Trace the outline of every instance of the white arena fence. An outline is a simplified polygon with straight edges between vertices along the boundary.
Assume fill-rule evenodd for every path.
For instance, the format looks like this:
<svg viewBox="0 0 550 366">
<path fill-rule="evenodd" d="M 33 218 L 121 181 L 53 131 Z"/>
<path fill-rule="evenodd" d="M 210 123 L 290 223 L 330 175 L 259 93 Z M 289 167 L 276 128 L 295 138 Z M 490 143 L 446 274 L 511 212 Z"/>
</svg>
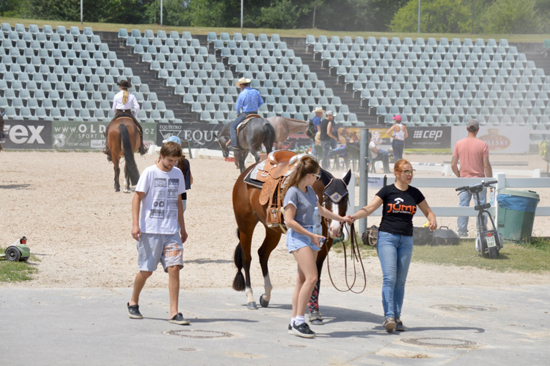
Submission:
<svg viewBox="0 0 550 366">
<path fill-rule="evenodd" d="M 455 193 L 455 188 L 463 186 L 476 184 L 483 181 L 497 180 L 495 200 L 492 207 L 489 210 L 497 222 L 497 212 L 496 208 L 498 204 L 496 197 L 500 191 L 505 188 L 513 189 L 538 188 L 550 188 L 550 178 L 540 178 L 506 177 L 506 173 L 498 173 L 494 178 L 414 178 L 414 186 L 418 188 L 448 188 L 450 197 L 454 197 L 458 203 Z M 437 217 L 442 217 L 477 216 L 477 211 L 472 207 L 463 207 L 435 206 L 429 205 Z M 377 176 L 366 179 L 362 179 L 360 184 L 367 184 L 369 188 L 378 190 L 383 185 L 383 177 Z M 538 205 L 536 211 L 536 216 L 550 216 L 550 206 L 544 206 Z M 356 206 L 353 204 L 349 206 L 348 213 L 356 212 L 362 205 Z M 350 188 L 350 202 L 355 203 L 355 190 Z M 378 208 L 371 216 L 382 216 L 382 208 Z M 356 179 L 353 174 L 349 186 L 355 188 Z M 365 219 L 362 224 L 360 221 L 360 233 L 366 229 Z M 389 181 L 394 177 L 388 177 Z"/>
</svg>

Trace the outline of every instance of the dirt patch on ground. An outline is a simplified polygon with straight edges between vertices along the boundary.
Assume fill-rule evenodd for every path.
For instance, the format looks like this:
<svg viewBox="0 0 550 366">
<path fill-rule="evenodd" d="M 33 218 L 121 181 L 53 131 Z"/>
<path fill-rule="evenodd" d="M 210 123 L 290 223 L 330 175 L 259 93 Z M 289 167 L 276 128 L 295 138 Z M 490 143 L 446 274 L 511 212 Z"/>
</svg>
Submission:
<svg viewBox="0 0 550 366">
<path fill-rule="evenodd" d="M 88 152 L 2 152 L 0 158 L 0 245 L 5 247 L 22 235 L 26 235 L 33 254 L 41 260 L 33 263 L 39 270 L 35 280 L 16 285 L 4 284 L 0 286 L 53 287 L 131 287 L 137 267 L 135 244 L 130 234 L 132 194 L 115 193 L 113 186 L 113 170 L 103 154 Z M 188 195 L 186 222 L 189 239 L 185 246 L 185 267 L 182 274 L 182 288 L 230 288 L 236 270 L 232 259 L 237 240 L 230 192 L 239 173 L 234 164 L 216 159 L 192 159 L 191 165 L 195 183 Z M 508 273 L 494 273 L 473 268 L 462 268 L 413 263 L 407 286 L 436 286 L 440 285 L 477 286 L 508 286 L 516 284 L 530 284 L 547 283 L 547 275 Z M 280 244 L 273 253 L 270 262 L 271 279 L 275 287 L 293 286 L 295 278 L 295 262 L 287 252 L 283 237 Z M 445 189 L 423 189 L 430 205 L 458 205 L 458 199 L 453 190 Z M 545 168 L 544 162 L 535 155 L 525 156 L 494 156 L 493 161 L 526 161 L 530 164 L 520 169 Z M 381 273 L 377 258 L 366 258 L 369 287 L 380 287 Z M 450 160 L 450 156 L 438 155 L 407 155 L 407 159 L 414 162 L 437 163 Z M 550 218 L 536 217 L 534 235 L 550 236 Z M 264 284 L 254 251 L 252 274 L 253 286 L 258 289 Z M 168 277 L 158 270 L 148 282 L 148 287 L 166 287 Z M 142 157 L 136 156 L 140 171 L 154 163 L 155 156 L 149 155 Z M 253 247 L 255 252 L 263 238 L 263 227 L 257 226 Z M 439 223 L 456 230 L 456 218 L 439 218 Z M 537 190 L 541 196 L 541 205 L 548 205 L 550 194 L 547 190 Z M 341 268 L 341 262 L 335 254 L 331 266 L 336 274 Z M 419 170 L 417 176 L 441 177 L 441 172 L 426 172 Z M 423 223 L 425 219 L 418 217 L 414 223 Z M 325 272 L 325 286 L 329 283 Z M 378 219 L 372 219 L 370 223 L 377 223 Z M 370 190 L 371 197 L 375 192 Z"/>
</svg>

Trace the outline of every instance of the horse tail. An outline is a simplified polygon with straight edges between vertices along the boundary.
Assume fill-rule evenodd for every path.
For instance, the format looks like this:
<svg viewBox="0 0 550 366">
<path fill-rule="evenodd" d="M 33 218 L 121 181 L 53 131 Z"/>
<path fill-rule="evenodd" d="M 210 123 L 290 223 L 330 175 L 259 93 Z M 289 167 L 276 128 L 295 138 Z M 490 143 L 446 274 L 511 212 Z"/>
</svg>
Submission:
<svg viewBox="0 0 550 366">
<path fill-rule="evenodd" d="M 132 149 L 129 132 L 125 124 L 122 123 L 119 125 L 119 129 L 122 142 L 125 160 L 125 170 L 126 176 L 128 176 L 132 185 L 136 185 L 139 179 L 139 171 L 136 164 L 134 157 L 134 152 Z"/>
<path fill-rule="evenodd" d="M 264 140 L 264 145 L 268 154 L 272 151 L 274 142 L 275 142 L 275 130 L 271 123 L 267 122 L 269 123 L 265 123 L 263 127 L 266 134 L 266 138 Z"/>
<path fill-rule="evenodd" d="M 245 279 L 242 273 L 243 263 L 243 253 L 242 248 L 240 242 L 236 247 L 234 255 L 234 261 L 237 268 L 237 272 L 233 282 L 232 288 L 237 291 L 245 291 Z"/>
</svg>

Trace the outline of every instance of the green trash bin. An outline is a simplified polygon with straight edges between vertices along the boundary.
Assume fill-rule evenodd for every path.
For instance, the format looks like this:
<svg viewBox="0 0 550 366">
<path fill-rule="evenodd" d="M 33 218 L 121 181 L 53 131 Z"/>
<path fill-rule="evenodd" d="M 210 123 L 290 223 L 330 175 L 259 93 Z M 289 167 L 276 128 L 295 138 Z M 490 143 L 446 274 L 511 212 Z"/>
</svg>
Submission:
<svg viewBox="0 0 550 366">
<path fill-rule="evenodd" d="M 531 238 L 537 204 L 540 200 L 539 196 L 536 192 L 530 191 L 521 191 L 506 189 L 502 189 L 497 197 L 498 204 L 497 221 L 498 231 L 502 236 L 503 239 L 517 241 L 530 242 Z"/>
</svg>

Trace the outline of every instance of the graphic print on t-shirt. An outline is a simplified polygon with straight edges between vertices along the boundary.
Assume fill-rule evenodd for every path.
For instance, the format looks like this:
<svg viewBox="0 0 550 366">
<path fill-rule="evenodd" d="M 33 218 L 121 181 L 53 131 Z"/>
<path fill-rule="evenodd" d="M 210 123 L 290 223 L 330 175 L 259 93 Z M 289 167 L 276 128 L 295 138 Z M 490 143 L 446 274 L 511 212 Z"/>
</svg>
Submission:
<svg viewBox="0 0 550 366">
<path fill-rule="evenodd" d="M 394 203 L 387 203 L 387 208 L 388 206 L 387 213 L 399 214 L 397 213 L 413 215 L 416 213 L 417 207 L 416 205 L 405 205 L 402 203 L 406 200 L 400 197 L 398 197 L 394 199 Z"/>
<path fill-rule="evenodd" d="M 166 179 L 164 178 L 155 178 L 154 181 L 154 187 L 165 187 L 167 186 Z"/>
<path fill-rule="evenodd" d="M 166 219 L 178 219 L 178 208 L 177 204 L 179 183 L 179 179 L 154 178 L 154 198 L 150 215 L 150 219 L 156 219 L 161 220 Z"/>
</svg>

